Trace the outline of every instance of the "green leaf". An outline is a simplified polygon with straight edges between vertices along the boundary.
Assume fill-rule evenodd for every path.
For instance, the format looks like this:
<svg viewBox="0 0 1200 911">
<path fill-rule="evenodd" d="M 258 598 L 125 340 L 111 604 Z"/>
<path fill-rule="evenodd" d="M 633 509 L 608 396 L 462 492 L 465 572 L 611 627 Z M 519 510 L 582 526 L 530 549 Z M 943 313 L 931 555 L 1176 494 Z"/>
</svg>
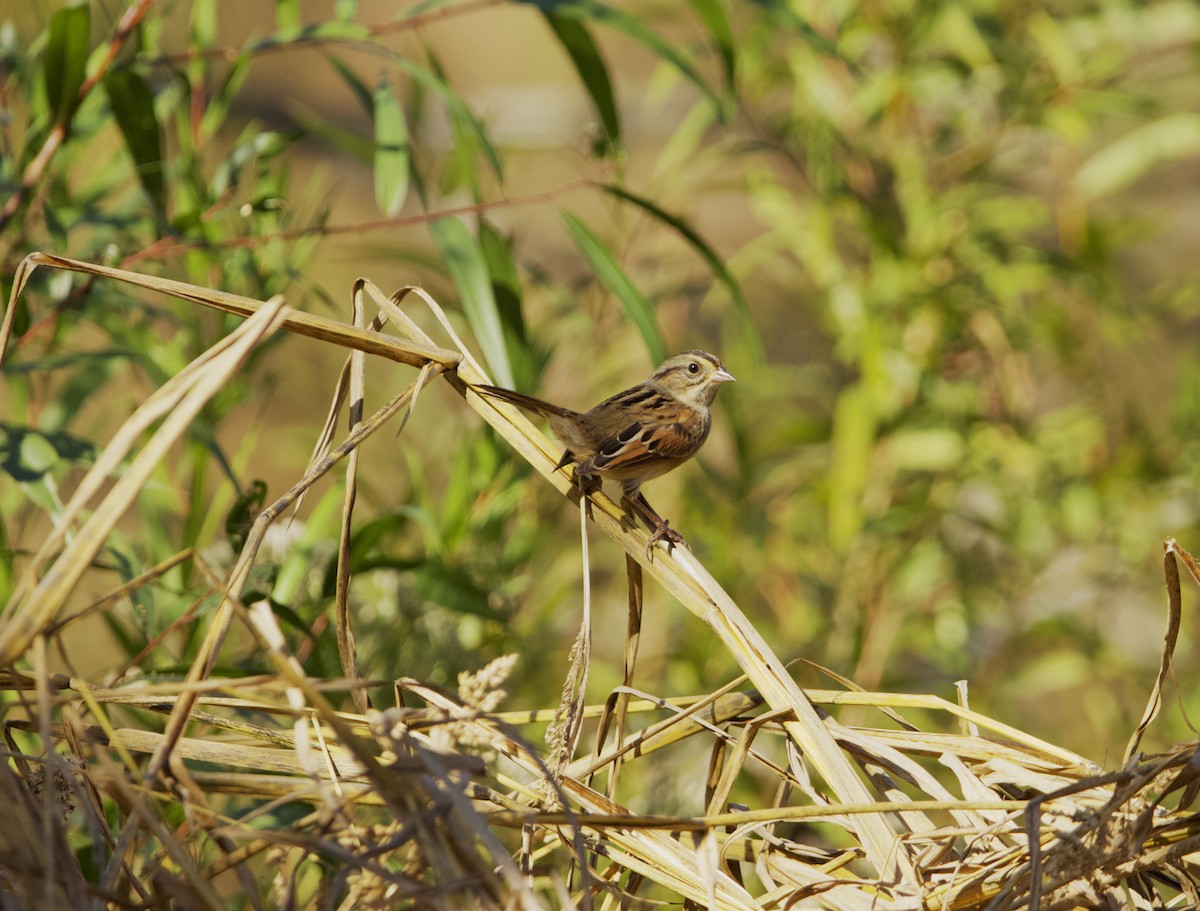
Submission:
<svg viewBox="0 0 1200 911">
<path fill-rule="evenodd" d="M 498 179 L 503 180 L 503 166 L 498 154 L 488 138 L 482 125 L 462 98 L 448 85 L 444 79 L 406 58 L 395 58 L 397 63 L 420 85 L 439 97 L 446 105 L 451 124 L 456 131 L 456 139 L 469 139 L 472 147 L 477 148 L 483 153 Z M 463 130 L 461 136 L 457 133 L 459 129 Z"/>
<path fill-rule="evenodd" d="M 82 3 L 61 8 L 51 16 L 48 41 L 43 61 L 43 73 L 49 105 L 57 124 L 67 125 L 79 101 L 79 91 L 84 81 L 90 41 L 90 6 Z"/>
<path fill-rule="evenodd" d="M 736 62 L 733 33 L 724 8 L 719 0 L 689 0 L 693 8 L 708 29 L 717 48 L 722 64 L 727 89 L 733 90 L 736 72 Z"/>
<path fill-rule="evenodd" d="M 674 46 L 651 29 L 638 17 L 595 0 L 521 0 L 559 18 L 586 19 L 609 27 L 642 44 L 663 60 L 672 65 L 706 97 L 711 101 L 723 119 L 725 106 L 699 74 L 688 59 Z"/>
<path fill-rule="evenodd" d="M 26 482 L 36 481 L 61 461 L 89 460 L 94 458 L 95 448 L 91 442 L 62 431 L 48 432 L 14 424 L 0 423 L 0 468 L 17 481 Z"/>
<path fill-rule="evenodd" d="M 519 388 L 533 384 L 539 370 L 539 357 L 528 339 L 523 313 L 523 298 L 520 278 L 509 240 L 491 223 L 481 219 L 479 230 L 480 245 L 490 278 L 516 383 Z"/>
<path fill-rule="evenodd" d="M 275 18 L 277 31 L 294 30 L 301 28 L 301 21 L 298 0 L 275 0 Z"/>
<path fill-rule="evenodd" d="M 828 536 L 830 545 L 838 555 L 846 553 L 861 530 L 864 521 L 862 497 L 869 475 L 876 430 L 876 420 L 869 393 L 860 383 L 847 388 L 838 396 L 831 439 L 832 449 L 829 477 Z"/>
<path fill-rule="evenodd" d="M 374 97 L 372 91 L 363 80 L 359 78 L 352 68 L 339 58 L 329 54 L 325 57 L 349 88 L 366 114 L 370 116 L 374 116 Z"/>
<path fill-rule="evenodd" d="M 567 229 L 577 247 L 591 265 L 599 280 L 620 302 L 626 314 L 633 322 L 641 335 L 655 365 L 666 359 L 666 347 L 657 326 L 652 306 L 621 267 L 610 250 L 591 230 L 572 214 L 564 211 L 562 216 Z"/>
<path fill-rule="evenodd" d="M 194 0 L 191 6 L 190 33 L 189 45 L 200 50 L 209 50 L 216 46 L 218 29 L 217 22 L 217 0 Z M 197 58 L 196 63 L 200 64 L 201 60 Z"/>
<path fill-rule="evenodd" d="M 342 496 L 336 488 L 330 488 L 313 508 L 298 537 L 290 542 L 283 556 L 270 593 L 271 601 L 296 608 L 307 590 L 314 570 L 318 565 L 317 554 L 326 539 L 326 530 L 333 517 L 342 508 Z"/>
<path fill-rule="evenodd" d="M 268 488 L 266 482 L 260 479 L 253 479 L 237 497 L 226 516 L 225 523 L 225 535 L 234 553 L 240 553 L 247 539 L 250 529 L 262 510 Z"/>
<path fill-rule="evenodd" d="M 619 116 L 607 68 L 598 48 L 585 26 L 578 20 L 562 16 L 549 9 L 542 9 L 543 15 L 568 54 L 592 100 L 603 125 L 605 145 L 609 148 L 619 145 L 621 132 Z M 603 154 L 606 149 L 597 149 L 597 154 Z"/>
<path fill-rule="evenodd" d="M 358 131 L 345 128 L 331 120 L 326 113 L 314 110 L 297 101 L 293 100 L 289 106 L 289 113 L 305 132 L 324 141 L 331 149 L 369 165 L 373 164 L 376 147 L 375 140 Z"/>
<path fill-rule="evenodd" d="M 387 75 L 382 74 L 374 95 L 374 130 L 375 140 L 374 171 L 376 204 L 387 217 L 397 216 L 402 209 L 408 192 L 410 159 L 409 136 L 403 109 Z"/>
<path fill-rule="evenodd" d="M 224 78 L 218 87 L 209 95 L 200 124 L 200 137 L 213 138 L 225 123 L 230 107 L 237 98 L 242 87 L 250 73 L 251 54 L 242 51 L 230 62 Z"/>
<path fill-rule="evenodd" d="M 119 70 L 108 73 L 102 80 L 113 114 L 136 166 L 136 174 L 161 219 L 165 222 L 167 204 L 160 128 L 155 115 L 153 95 L 144 80 L 132 70 Z"/>
<path fill-rule="evenodd" d="M 316 44 L 332 42 L 370 42 L 373 36 L 369 28 L 359 23 L 334 20 L 330 20 L 310 24 L 281 27 L 270 35 L 248 45 L 243 52 L 253 56 L 271 47 L 289 46 L 300 44 Z"/>
<path fill-rule="evenodd" d="M 475 583 L 465 569 L 449 565 L 436 560 L 431 560 L 412 574 L 417 588 L 424 598 L 453 612 L 497 620 L 503 616 L 489 605 L 490 592 Z"/>
<path fill-rule="evenodd" d="M 1086 199 L 1095 199 L 1121 190 L 1163 162 L 1193 156 L 1200 152 L 1200 114 L 1182 112 L 1169 115 L 1137 128 L 1106 146 L 1089 158 L 1078 171 L 1075 178 L 1076 187 Z"/>
<path fill-rule="evenodd" d="M 501 322 L 487 267 L 479 245 L 464 223 L 454 218 L 443 218 L 430 223 L 430 229 L 458 291 L 467 320 L 498 383 L 511 388 L 513 377 L 505 346 Z"/>
<path fill-rule="evenodd" d="M 679 233 L 696 251 L 709 267 L 718 281 L 725 286 L 731 298 L 745 318 L 750 319 L 749 305 L 737 281 L 721 259 L 702 237 L 683 219 L 667 212 L 651 201 L 616 185 L 603 185 L 603 189 L 618 198 L 629 202 L 641 208 Z"/>
<path fill-rule="evenodd" d="M 388 546 L 380 546 L 393 536 L 400 534 L 410 522 L 410 517 L 405 513 L 391 512 L 375 518 L 356 528 L 352 534 L 350 547 L 352 559 L 359 560 L 375 554 L 381 550 L 387 552 Z M 359 563 L 353 563 L 354 568 L 362 569 Z"/>
</svg>

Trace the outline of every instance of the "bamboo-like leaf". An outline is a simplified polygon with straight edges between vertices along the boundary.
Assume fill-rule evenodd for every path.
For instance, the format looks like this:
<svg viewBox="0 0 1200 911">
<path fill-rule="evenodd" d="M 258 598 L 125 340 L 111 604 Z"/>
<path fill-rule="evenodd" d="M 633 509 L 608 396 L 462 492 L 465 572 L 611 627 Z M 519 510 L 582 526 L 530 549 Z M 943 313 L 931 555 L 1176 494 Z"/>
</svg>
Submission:
<svg viewBox="0 0 1200 911">
<path fill-rule="evenodd" d="M 501 160 L 481 124 L 462 97 L 451 88 L 444 79 L 406 58 L 396 58 L 396 62 L 420 85 L 437 95 L 446 105 L 453 125 L 460 125 L 473 144 L 483 153 L 496 176 L 502 180 L 504 172 Z"/>
<path fill-rule="evenodd" d="M 200 126 L 200 136 L 207 138 L 215 136 L 224 125 L 230 108 L 239 95 L 241 89 L 249 75 L 252 58 L 249 53 L 245 52 L 239 54 L 231 61 L 224 78 L 214 91 L 209 95 Z"/>
<path fill-rule="evenodd" d="M 504 342 L 502 326 L 486 264 L 479 245 L 464 223 L 455 218 L 443 218 L 431 223 L 430 229 L 459 293 L 464 312 L 497 382 L 501 385 L 512 387 L 513 376 Z"/>
<path fill-rule="evenodd" d="M 597 150 L 602 153 L 619 144 L 621 131 L 619 115 L 608 70 L 598 47 L 584 24 L 577 19 L 560 15 L 552 9 L 543 8 L 542 12 L 552 30 L 570 57 L 596 109 L 604 129 L 605 149 Z"/>
<path fill-rule="evenodd" d="M 835 415 L 832 443 L 832 467 L 829 483 L 829 541 L 836 553 L 845 553 L 860 530 L 863 520 L 861 499 L 868 475 L 875 430 L 875 420 L 868 393 L 862 385 L 856 385 L 842 392 L 838 399 Z"/>
<path fill-rule="evenodd" d="M 574 215 L 564 211 L 562 216 L 568 231 L 579 250 L 589 262 L 600 281 L 618 300 L 628 316 L 640 333 L 654 364 L 661 363 L 666 357 L 666 346 L 657 325 L 652 305 L 620 265 L 612 253 L 596 234 Z"/>
<path fill-rule="evenodd" d="M 49 107 L 57 124 L 68 124 L 78 102 L 79 91 L 84 81 L 90 41 L 90 6 L 84 2 L 59 9 L 51 17 L 48 42 L 43 60 L 43 74 Z"/>
<path fill-rule="evenodd" d="M 617 185 L 609 184 L 602 187 L 614 196 L 634 204 L 679 233 L 687 243 L 691 245 L 711 269 L 715 278 L 725 286 L 735 304 L 745 317 L 750 318 L 749 306 L 736 279 L 708 243 L 683 219 L 667 212 L 650 200 Z"/>
<path fill-rule="evenodd" d="M 403 207 L 408 192 L 410 157 L 409 135 L 403 109 L 388 78 L 385 73 L 380 79 L 374 95 L 374 131 L 375 141 L 374 172 L 376 204 L 387 217 L 397 216 Z"/>
<path fill-rule="evenodd" d="M 274 7 L 276 27 L 279 31 L 299 29 L 301 25 L 301 20 L 298 0 L 275 0 Z"/>
<path fill-rule="evenodd" d="M 1085 198 L 1095 199 L 1121 190 L 1163 162 L 1193 156 L 1200 152 L 1200 113 L 1181 112 L 1172 114 L 1137 128 L 1102 148 L 1088 159 L 1076 173 L 1075 184 Z"/>
<path fill-rule="evenodd" d="M 330 54 L 326 58 L 351 91 L 360 105 L 364 113 L 373 117 L 374 109 L 374 96 L 372 90 L 358 75 L 354 70 L 341 59 Z"/>
<path fill-rule="evenodd" d="M 642 18 L 595 0 L 522 0 L 561 19 L 589 20 L 604 25 L 617 31 L 645 46 L 657 56 L 673 66 L 705 96 L 711 101 L 723 117 L 725 106 L 696 70 L 691 61 L 672 44 L 647 26 Z"/>
<path fill-rule="evenodd" d="M 693 8 L 708 29 L 721 60 L 727 89 L 733 90 L 736 73 L 736 60 L 733 34 L 728 17 L 720 0 L 689 0 Z"/>
<path fill-rule="evenodd" d="M 267 48 L 302 43 L 333 42 L 369 42 L 372 38 L 369 28 L 359 23 L 334 19 L 305 25 L 299 24 L 282 27 L 270 35 L 247 46 L 244 51 L 252 56 Z"/>
<path fill-rule="evenodd" d="M 522 285 L 509 240 L 494 225 L 482 219 L 479 228 L 480 245 L 489 274 L 515 379 L 520 389 L 525 384 L 533 385 L 543 364 L 542 357 L 528 338 L 523 310 Z"/>
<path fill-rule="evenodd" d="M 155 116 L 153 95 L 142 77 L 130 69 L 109 72 L 102 80 L 113 114 L 135 163 L 137 177 L 161 218 L 166 218 L 166 192 L 160 127 Z"/>
</svg>

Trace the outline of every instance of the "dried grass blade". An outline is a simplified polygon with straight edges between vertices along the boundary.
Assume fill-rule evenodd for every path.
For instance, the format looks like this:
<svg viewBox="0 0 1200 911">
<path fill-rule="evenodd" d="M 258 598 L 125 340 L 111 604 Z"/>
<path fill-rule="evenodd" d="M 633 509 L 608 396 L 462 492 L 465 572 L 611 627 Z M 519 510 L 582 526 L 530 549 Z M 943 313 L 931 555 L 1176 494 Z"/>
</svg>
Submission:
<svg viewBox="0 0 1200 911">
<path fill-rule="evenodd" d="M 45 266 L 113 279 L 214 309 L 248 318 L 265 305 L 254 299 L 172 280 L 98 265 L 36 251 L 26 257 L 18 271 L 5 320 L 0 329 L 0 364 L 8 342 L 19 293 L 36 267 Z M 293 333 L 418 367 L 432 361 L 450 370 L 461 360 L 460 355 L 452 350 L 365 331 L 338 321 L 300 311 L 289 311 L 282 327 Z"/>
<path fill-rule="evenodd" d="M 674 558 L 649 560 L 646 549 L 649 534 L 639 529 L 626 529 L 622 511 L 601 493 L 591 494 L 593 521 L 679 600 L 715 631 L 772 708 L 794 711 L 797 719 L 784 726 L 843 803 L 869 803 L 871 796 L 863 782 L 797 684 L 789 677 L 783 664 L 716 581 L 685 548 L 675 548 Z M 453 336 L 465 355 L 455 375 L 446 374 L 449 382 L 484 419 L 561 492 L 575 499 L 579 492 L 562 470 L 556 470 L 557 456 L 547 452 L 546 438 L 512 406 L 471 392 L 469 386 L 488 382 L 486 377 L 457 337 Z M 855 824 L 875 868 L 882 874 L 892 871 L 895 837 L 883 817 L 864 817 Z M 439 307 L 422 289 L 412 289 L 449 328 Z"/>
<path fill-rule="evenodd" d="M 1169 672 L 1181 624 L 1182 615 L 1180 581 L 1176 554 L 1181 550 L 1173 538 L 1164 542 L 1164 560 L 1163 567 L 1168 600 L 1168 622 L 1164 636 L 1158 673 L 1142 718 L 1128 741 L 1123 758 L 1123 764 L 1128 764 L 1138 747 L 1145 731 L 1157 716 L 1161 706 L 1162 687 Z"/>
<path fill-rule="evenodd" d="M 32 639 L 51 621 L 88 568 L 109 534 L 146 482 L 154 468 L 184 432 L 209 399 L 223 388 L 228 379 L 256 347 L 277 329 L 287 309 L 281 297 L 270 302 L 214 348 L 221 349 L 220 353 L 209 361 L 205 370 L 191 374 L 185 388 L 180 389 L 177 403 L 98 506 L 54 563 L 54 569 L 37 583 L 22 605 L 11 603 L 0 621 L 0 665 L 12 664 L 27 648 Z M 87 476 L 96 486 L 107 474 L 107 460 L 103 453 Z"/>
<path fill-rule="evenodd" d="M 791 710 L 795 719 L 781 722 L 789 735 L 843 804 L 871 803 L 872 796 L 835 739 L 846 734 L 846 729 L 832 719 L 824 720 L 788 673 L 782 662 L 729 596 L 689 551 L 677 549 L 676 563 L 681 564 L 692 578 L 699 582 L 706 595 L 702 611 L 693 609 L 721 639 L 754 685 L 774 710 Z M 896 838 L 884 816 L 864 816 L 854 822 L 854 827 L 875 869 L 885 877 L 894 874 L 893 865 L 906 860 L 895 848 Z"/>
<path fill-rule="evenodd" d="M 644 581 L 641 565 L 627 553 L 626 558 L 627 586 L 627 624 L 623 655 L 623 688 L 616 696 L 615 715 L 615 737 L 618 744 L 622 743 L 625 737 L 629 698 L 628 688 L 632 686 L 641 633 Z M 606 788 L 606 795 L 615 799 L 618 780 L 622 762 L 618 757 L 612 764 Z"/>
<path fill-rule="evenodd" d="M 546 732 L 546 742 L 551 755 L 549 764 L 556 783 L 562 776 L 575 752 L 582 726 L 587 682 L 590 670 L 591 642 L 590 579 L 587 556 L 587 527 L 586 504 L 582 499 L 579 504 L 584 572 L 583 577 L 583 614 L 580 628 L 569 655 L 570 666 L 563 685 L 559 706 L 554 718 Z"/>
<path fill-rule="evenodd" d="M 238 333 L 232 333 L 217 342 L 151 394 L 141 406 L 126 420 L 99 454 L 64 507 L 58 523 L 46 536 L 37 552 L 31 559 L 11 597 L 6 612 L 22 601 L 36 585 L 43 564 L 62 549 L 64 540 L 76 519 L 90 501 L 118 471 L 122 461 L 147 431 L 157 422 L 174 413 L 190 390 L 214 369 L 225 369 L 219 365 L 228 364 L 228 352 L 238 341 Z M 245 324 L 237 332 L 245 332 Z"/>
<path fill-rule="evenodd" d="M 351 624 L 349 601 L 352 520 L 357 490 L 357 471 L 360 451 L 356 447 L 346 459 L 344 493 L 335 580 L 335 626 L 339 659 L 345 677 L 356 682 L 362 679 L 357 667 L 356 649 Z M 349 396 L 350 400 L 349 429 L 351 433 L 360 428 L 363 419 L 365 390 L 365 358 L 361 351 L 353 351 L 349 357 Z M 355 687 L 352 691 L 352 700 L 358 712 L 365 713 L 370 705 L 365 689 Z M 352 295 L 353 325 L 361 327 L 365 318 L 361 295 Z"/>
<path fill-rule="evenodd" d="M 224 587 L 225 595 L 189 670 L 186 682 L 192 686 L 207 677 L 227 634 L 235 612 L 246 610 L 239 602 L 253 564 L 268 528 L 303 493 L 411 401 L 417 387 L 414 383 L 383 406 L 347 436 L 339 446 L 306 472 L 304 477 L 261 514 L 255 522 L 238 559 Z M 191 687 L 175 704 L 164 730 L 164 745 L 147 766 L 146 777 L 151 780 L 159 773 L 174 743 L 181 734 L 197 696 L 197 691 Z M 322 717 L 337 728 L 339 736 L 355 742 L 353 734 L 320 693 L 305 678 L 301 690 L 310 696 L 310 702 L 321 707 Z M 420 377 L 440 372 L 440 365 L 427 364 Z M 281 656 L 275 656 L 282 672 L 290 671 L 290 665 Z M 367 752 L 356 750 L 356 755 L 366 763 Z M 384 787 L 384 793 L 392 797 L 391 789 Z M 254 627 L 242 614 L 248 626 Z"/>
</svg>

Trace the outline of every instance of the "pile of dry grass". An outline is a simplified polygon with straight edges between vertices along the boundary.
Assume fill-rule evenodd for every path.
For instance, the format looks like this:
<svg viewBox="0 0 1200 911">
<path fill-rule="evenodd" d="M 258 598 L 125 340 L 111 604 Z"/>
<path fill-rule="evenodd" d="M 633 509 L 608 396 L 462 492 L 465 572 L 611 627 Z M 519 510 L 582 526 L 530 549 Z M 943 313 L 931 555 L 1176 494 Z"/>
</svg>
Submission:
<svg viewBox="0 0 1200 911">
<path fill-rule="evenodd" d="M 496 712 L 510 664 L 503 660 L 461 678 L 457 694 L 413 680 L 396 681 L 396 708 L 367 711 L 355 664 L 345 560 L 339 568 L 337 629 L 345 679 L 329 683 L 306 678 L 265 602 L 244 604 L 242 592 L 266 530 L 316 480 L 344 460 L 348 467 L 343 556 L 350 528 L 356 447 L 437 377 L 444 379 L 561 492 L 577 498 L 545 438 L 511 408 L 470 391 L 485 376 L 455 337 L 456 351 L 436 346 L 397 306 L 414 288 L 387 299 L 368 283 L 357 283 L 354 327 L 199 288 L 35 254 L 19 273 L 0 340 L 6 347 L 16 298 L 33 268 L 44 265 L 119 279 L 248 317 L 241 327 L 152 395 L 105 448 L 66 506 L 64 520 L 27 562 L 0 621 L 8 762 L 0 768 L 0 798 L 9 816 L 0 830 L 0 876 L 4 908 L 226 908 L 236 900 L 250 907 L 377 908 L 651 907 L 660 903 L 719 909 L 818 907 L 833 909 L 1148 908 L 1196 904 L 1200 824 L 1189 810 L 1197 792 L 1200 755 L 1194 743 L 1157 757 L 1133 757 L 1142 732 L 1158 710 L 1159 684 L 1121 771 L 1106 774 L 1079 756 L 940 698 L 837 689 L 803 691 L 752 625 L 685 548 L 647 560 L 645 539 L 601 493 L 584 503 L 593 522 L 628 553 L 631 616 L 626 683 L 602 707 L 584 704 L 588 645 L 585 621 L 561 705 L 532 715 Z M 310 471 L 258 519 L 232 572 L 220 578 L 189 552 L 223 597 L 188 674 L 177 683 L 106 687 L 46 673 L 47 644 L 64 628 L 67 599 L 153 469 L 204 404 L 262 340 L 281 327 L 353 348 Z M 630 687 L 644 570 L 705 622 L 729 649 L 746 675 L 708 695 L 666 700 L 644 697 Z M 644 813 L 645 795 L 623 793 L 618 782 L 645 765 L 674 760 L 707 751 L 703 816 L 666 817 Z M 361 404 L 363 352 L 418 366 L 419 378 L 368 420 L 352 409 L 353 430 L 334 446 L 335 419 L 346 399 Z M 235 623 L 252 632 L 276 670 L 269 678 L 213 677 L 215 659 Z M 1159 683 L 1167 672 L 1179 623 L 1178 558 L 1200 579 L 1190 556 L 1168 541 L 1165 559 L 1171 614 Z M 733 786 L 745 773 L 776 784 L 770 806 L 732 805 Z M 170 569 L 168 560 L 86 610 L 102 610 Z M 844 724 L 835 714 L 847 705 L 878 720 L 874 726 Z M 115 727 L 114 707 L 137 708 L 142 728 Z M 328 694 L 350 690 L 359 713 L 335 711 Z M 595 718 L 595 749 L 579 756 L 580 731 Z M 377 334 L 385 316 L 406 340 Z M 366 329 L 364 312 L 373 303 L 382 314 Z M 818 834 L 816 846 L 795 840 L 800 832 Z M 693 750 L 661 749 L 688 739 Z M 530 735 L 551 723 L 543 743 Z"/>
</svg>

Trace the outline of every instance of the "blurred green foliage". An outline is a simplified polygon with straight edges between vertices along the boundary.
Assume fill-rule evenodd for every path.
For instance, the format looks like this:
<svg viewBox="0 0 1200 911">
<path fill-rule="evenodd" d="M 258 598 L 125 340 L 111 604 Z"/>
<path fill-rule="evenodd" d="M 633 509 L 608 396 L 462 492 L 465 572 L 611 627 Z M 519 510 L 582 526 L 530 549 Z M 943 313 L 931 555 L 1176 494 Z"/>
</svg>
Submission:
<svg viewBox="0 0 1200 911">
<path fill-rule="evenodd" d="M 1173 230 L 1200 201 L 1181 180 L 1200 152 L 1200 11 L 1188 1 L 1063 0 L 1057 3 L 694 3 L 644 14 L 589 1 L 503 5 L 488 16 L 538 18 L 544 45 L 523 53 L 562 57 L 591 124 L 561 125 L 548 151 L 505 139 L 456 81 L 456 45 L 427 24 L 423 6 L 370 26 L 344 1 L 329 22 L 303 22 L 296 2 L 275 4 L 275 21 L 242 26 L 215 0 L 152 10 L 108 61 L 115 24 L 107 7 L 41 7 L 0 30 L 5 119 L 0 134 L 0 238 L 5 294 L 20 257 L 37 249 L 154 272 L 263 299 L 284 291 L 293 305 L 339 306 L 349 291 L 315 279 L 331 205 L 325 176 L 293 177 L 299 149 L 373 173 L 357 262 L 370 277 L 399 262 L 448 306 L 497 379 L 580 407 L 641 378 L 661 352 L 697 346 L 718 350 L 740 382 L 721 396 L 713 441 L 699 463 L 648 491 L 785 658 L 808 656 L 868 686 L 940 692 L 962 676 L 983 708 L 1082 749 L 1123 741 L 1150 686 L 1163 598 L 1156 560 L 1165 535 L 1199 548 L 1195 434 L 1200 398 L 1187 343 L 1195 331 L 1197 237 Z M 516 706 L 553 704 L 578 615 L 579 559 L 575 515 L 457 405 L 405 430 L 385 482 L 368 483 L 353 540 L 355 626 L 363 675 L 446 679 L 510 650 L 529 655 L 514 681 Z M 229 318 L 100 283 L 41 271 L 22 300 L 3 416 L 3 583 L 121 415 L 230 328 Z M 263 453 L 274 459 L 268 503 L 299 474 L 319 417 L 296 433 L 268 422 L 267 397 L 286 394 L 287 372 L 253 368 L 206 411 L 110 552 L 108 589 L 190 545 L 221 566 L 259 502 Z M 280 534 L 252 589 L 273 598 L 312 674 L 339 675 L 331 617 L 338 495 L 328 492 Z M 702 625 L 652 592 L 639 686 L 663 694 L 709 691 L 736 672 Z M 104 616 L 128 662 L 193 605 L 211 610 L 206 585 L 190 561 Z M 294 93 L 257 119 L 247 98 L 260 59 L 304 52 L 343 90 L 360 119 L 333 119 Z M 603 545 L 591 551 L 599 611 L 621 618 L 625 587 L 619 555 Z M 191 633 L 161 640 L 140 665 L 147 674 L 178 672 L 199 638 Z M 620 619 L 598 641 L 597 698 L 620 677 Z M 548 176 L 571 172 L 577 191 L 555 195 Z M 446 5 L 436 12 L 469 28 L 475 12 Z M 1170 194 L 1158 211 L 1143 198 L 1156 185 Z M 257 654 L 248 648 L 226 659 L 252 669 Z M 399 214 L 381 240 L 368 223 Z M 434 110 L 451 141 L 430 138 Z M 42 160 L 57 127 L 63 143 Z M 504 202 L 542 193 L 535 206 Z"/>
</svg>

